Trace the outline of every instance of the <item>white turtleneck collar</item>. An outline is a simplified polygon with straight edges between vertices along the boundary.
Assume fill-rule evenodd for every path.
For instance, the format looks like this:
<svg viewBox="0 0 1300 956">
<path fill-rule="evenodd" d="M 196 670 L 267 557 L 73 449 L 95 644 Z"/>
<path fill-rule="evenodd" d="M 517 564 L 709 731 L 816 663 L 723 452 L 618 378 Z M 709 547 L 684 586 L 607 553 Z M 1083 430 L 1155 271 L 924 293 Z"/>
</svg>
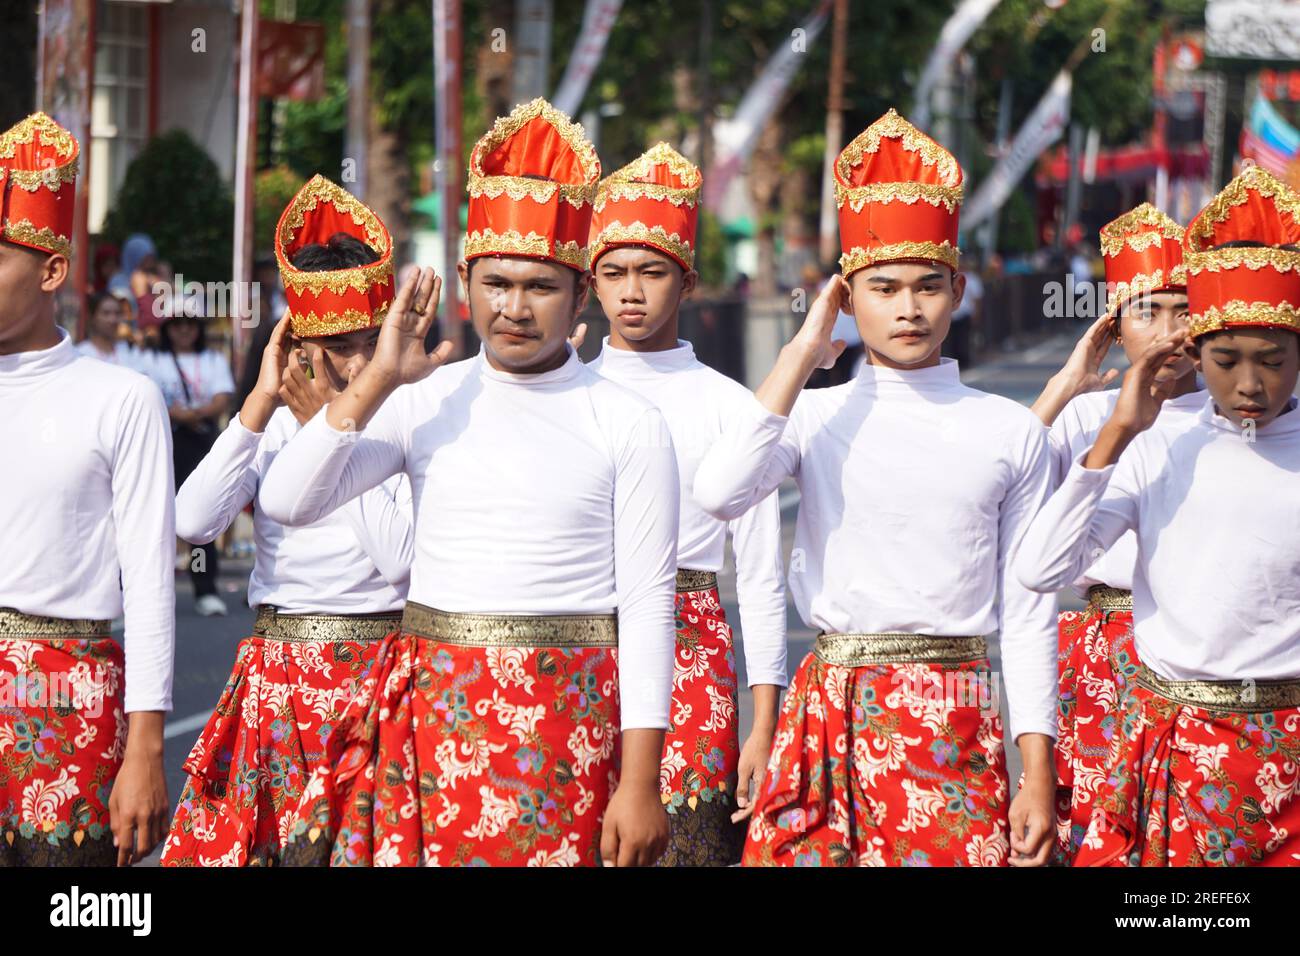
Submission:
<svg viewBox="0 0 1300 956">
<path fill-rule="evenodd" d="M 485 347 L 481 345 L 477 358 L 480 374 L 484 379 L 529 387 L 551 384 L 569 380 L 578 375 L 583 368 L 583 364 L 573 347 L 566 343 L 567 358 L 565 362 L 557 368 L 541 373 L 511 373 L 494 368 L 487 359 Z"/>
<path fill-rule="evenodd" d="M 4 355 L 0 355 L 0 385 L 25 383 L 43 377 L 60 369 L 74 361 L 79 356 L 66 329 L 58 327 L 57 331 L 60 337 L 58 344 L 46 349 Z"/>
<path fill-rule="evenodd" d="M 691 343 L 678 339 L 674 348 L 655 351 L 635 351 L 613 347 L 608 336 L 603 339 L 599 360 L 604 366 L 615 370 L 616 374 L 634 376 L 640 373 L 650 375 L 671 373 L 694 367 L 698 363 Z"/>
<path fill-rule="evenodd" d="M 1292 396 L 1289 402 L 1290 411 L 1285 412 L 1267 424 L 1259 427 L 1256 431 L 1256 440 L 1262 439 L 1287 437 L 1300 432 L 1300 410 L 1297 398 Z M 1218 412 L 1212 395 L 1206 401 L 1198 416 L 1199 420 L 1221 430 L 1228 431 L 1239 436 L 1243 429 Z"/>
<path fill-rule="evenodd" d="M 855 388 L 902 387 L 915 390 L 952 387 L 960 384 L 958 361 L 950 358 L 941 358 L 937 365 L 912 369 L 895 369 L 886 366 L 864 363 L 855 380 Z"/>
</svg>

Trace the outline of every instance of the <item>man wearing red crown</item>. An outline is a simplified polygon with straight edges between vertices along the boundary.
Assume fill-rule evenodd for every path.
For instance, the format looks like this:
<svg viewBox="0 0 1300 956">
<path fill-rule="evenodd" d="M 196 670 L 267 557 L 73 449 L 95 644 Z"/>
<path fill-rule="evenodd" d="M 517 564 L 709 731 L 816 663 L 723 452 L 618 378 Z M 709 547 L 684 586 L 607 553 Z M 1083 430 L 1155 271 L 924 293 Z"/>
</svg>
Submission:
<svg viewBox="0 0 1300 956">
<path fill-rule="evenodd" d="M 1100 364 L 1113 342 L 1119 341 L 1131 365 L 1136 363 L 1154 340 L 1187 325 L 1186 271 L 1182 259 L 1183 229 L 1155 207 L 1144 203 L 1101 228 L 1100 238 L 1109 292 L 1106 311 L 1082 337 L 1065 365 L 1050 381 L 1032 409 L 1049 426 L 1056 484 L 1063 479 L 1074 459 L 1095 442 L 1099 429 L 1114 409 L 1120 391 L 1105 388 L 1119 373 L 1099 374 Z M 1111 659 L 1127 662 L 1132 633 L 1132 581 L 1137 541 L 1130 531 L 1096 559 L 1072 587 L 1089 602 L 1083 611 L 1062 611 L 1058 617 L 1060 683 L 1056 756 L 1058 825 L 1055 863 L 1069 864 L 1086 832 L 1097 789 L 1104 781 L 1105 763 L 1116 728 L 1110 709 L 1116 692 Z M 1208 395 L 1199 385 L 1191 356 L 1177 351 L 1156 373 L 1155 386 L 1170 393 L 1161 410 L 1160 427 L 1183 427 L 1193 422 Z"/>
<path fill-rule="evenodd" d="M 790 583 L 800 614 L 822 633 L 792 680 L 750 826 L 745 865 L 973 865 L 1041 865 L 1051 850 L 1056 681 L 1054 601 L 1021 588 L 1007 571 L 1024 529 L 1049 492 L 1050 462 L 1045 430 L 1031 413 L 1012 402 L 961 385 L 956 362 L 940 358 L 940 347 L 964 290 L 955 247 L 962 176 L 954 157 L 891 110 L 844 148 L 835 165 L 844 276 L 829 281 L 748 409 L 724 433 L 696 471 L 695 498 L 718 518 L 735 518 L 793 475 L 802 491 Z M 867 349 L 867 362 L 854 382 L 800 393 L 813 369 L 830 366 L 845 346 L 830 335 L 839 309 L 853 313 Z M 1024 756 L 1025 780 L 1011 807 L 995 681 L 984 636 L 998 629 L 1012 733 Z"/>
<path fill-rule="evenodd" d="M 293 813 L 309 778 L 324 765 L 328 738 L 377 653 L 380 639 L 398 628 L 407 590 L 412 547 L 410 485 L 396 475 L 312 524 L 288 528 L 255 508 L 256 557 L 247 598 L 258 613 L 253 635 L 240 644 L 231 678 L 186 764 L 189 778 L 164 848 L 163 865 L 259 865 L 279 863 Z M 318 410 L 344 389 L 370 360 L 395 291 L 390 235 L 376 213 L 329 180 L 317 175 L 300 190 L 281 216 L 275 247 L 289 309 L 264 351 L 258 382 L 236 417 L 177 494 L 177 533 L 199 545 L 215 539 L 253 498 L 274 456 Z"/>
<path fill-rule="evenodd" d="M 55 294 L 68 278 L 78 152 L 77 140 L 49 117 L 39 112 L 0 135 L 0 436 L 7 458 L 0 472 L 0 537 L 6 558 L 0 564 L 0 865 L 127 865 L 148 855 L 165 834 L 168 807 L 162 759 L 164 714 L 170 709 L 174 642 L 174 544 L 170 431 L 161 394 L 147 379 L 133 371 L 81 356 L 55 320 Z M 124 614 L 124 645 L 110 639 L 111 620 Z"/>
<path fill-rule="evenodd" d="M 309 524 L 395 473 L 410 476 L 415 502 L 414 563 L 401 632 L 383 641 L 377 660 L 331 739 L 338 759 L 310 780 L 291 834 L 288 859 L 348 865 L 649 865 L 664 851 L 669 824 L 658 794 L 658 773 L 672 687 L 678 481 L 671 440 L 660 413 L 646 401 L 584 367 L 567 340 L 585 300 L 588 233 L 600 165 L 581 129 L 540 98 L 500 118 L 471 155 L 469 232 L 460 273 L 482 348 L 478 356 L 443 367 L 451 343 L 427 355 L 422 342 L 436 311 L 440 281 L 427 268 L 398 291 L 370 364 L 276 456 L 258 497 L 269 516 L 288 525 Z"/>
<path fill-rule="evenodd" d="M 786 685 L 785 596 L 781 576 L 780 512 L 775 493 L 733 522 L 719 521 L 701 510 L 690 495 L 698 462 L 731 420 L 753 400 L 744 387 L 698 361 L 690 344 L 677 338 L 680 301 L 695 287 L 694 245 L 702 176 L 697 168 L 663 142 L 600 183 L 591 228 L 591 253 L 595 292 L 610 323 L 610 334 L 590 368 L 653 401 L 666 418 L 679 467 L 681 492 L 677 560 L 677 643 L 671 719 L 660 770 L 660 794 L 672 822 L 672 838 L 660 865 L 732 865 L 740 860 L 751 786 L 759 783 L 770 752 L 781 688 Z M 755 699 L 755 725 L 743 749 L 739 743 L 736 669 L 731 634 L 716 588 L 729 529 L 732 533 L 748 677 Z"/>
<path fill-rule="evenodd" d="M 1137 537 L 1133 576 L 1134 638 L 1127 659 L 1115 661 L 1118 700 L 1111 706 L 1116 732 L 1076 865 L 1300 865 L 1300 584 L 1300 545 L 1294 532 L 1300 521 L 1300 420 L 1294 396 L 1300 362 L 1300 196 L 1256 166 L 1233 180 L 1190 224 L 1183 239 L 1191 323 L 1156 339 L 1127 374 L 1114 407 L 1090 448 L 1079 453 L 1062 485 L 1033 522 L 1017 559 L 1016 572 L 1027 586 L 1049 591 L 1079 576 L 1097 550 L 1106 551 L 1127 530 Z M 1210 396 L 1192 424 L 1182 428 L 1152 427 L 1174 383 L 1157 375 L 1189 337 Z"/>
</svg>

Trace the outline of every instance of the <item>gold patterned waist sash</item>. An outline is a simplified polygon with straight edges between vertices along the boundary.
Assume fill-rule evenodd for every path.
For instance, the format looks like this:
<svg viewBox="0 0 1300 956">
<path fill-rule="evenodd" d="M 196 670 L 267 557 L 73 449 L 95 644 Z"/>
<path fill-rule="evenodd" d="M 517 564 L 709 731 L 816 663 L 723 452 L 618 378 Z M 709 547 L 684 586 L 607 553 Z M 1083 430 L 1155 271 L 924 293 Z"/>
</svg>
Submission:
<svg viewBox="0 0 1300 956">
<path fill-rule="evenodd" d="M 678 569 L 676 573 L 676 592 L 687 592 L 717 589 L 717 572 L 685 569 Z"/>
<path fill-rule="evenodd" d="M 26 614 L 11 608 L 0 608 L 0 639 L 42 640 L 110 638 L 111 634 L 111 620 L 70 619 Z"/>
<path fill-rule="evenodd" d="M 1131 590 L 1121 589 L 1099 584 L 1091 586 L 1088 591 L 1088 603 L 1100 613 L 1105 614 L 1116 612 L 1124 612 L 1133 613 L 1133 599 Z"/>
<path fill-rule="evenodd" d="M 258 605 L 253 634 L 268 640 L 294 643 L 317 642 L 336 643 L 352 641 L 363 642 L 378 640 L 399 629 L 402 617 L 400 612 L 361 614 L 285 614 L 273 605 Z"/>
<path fill-rule="evenodd" d="M 514 615 L 447 612 L 409 601 L 402 616 L 402 631 L 444 643 L 475 647 L 617 647 L 617 615 Z"/>
<path fill-rule="evenodd" d="M 978 661 L 987 656 L 987 644 L 983 636 L 936 636 L 901 633 L 830 633 L 822 632 L 817 637 L 813 653 L 824 663 L 836 666 L 856 667 L 880 664 L 913 663 L 958 663 Z"/>
<path fill-rule="evenodd" d="M 1136 682 L 1150 691 L 1175 703 L 1211 710 L 1247 714 L 1253 714 L 1295 708 L 1300 708 L 1300 679 L 1220 681 L 1200 680 L 1170 680 L 1160 677 L 1144 664 L 1139 664 Z"/>
</svg>

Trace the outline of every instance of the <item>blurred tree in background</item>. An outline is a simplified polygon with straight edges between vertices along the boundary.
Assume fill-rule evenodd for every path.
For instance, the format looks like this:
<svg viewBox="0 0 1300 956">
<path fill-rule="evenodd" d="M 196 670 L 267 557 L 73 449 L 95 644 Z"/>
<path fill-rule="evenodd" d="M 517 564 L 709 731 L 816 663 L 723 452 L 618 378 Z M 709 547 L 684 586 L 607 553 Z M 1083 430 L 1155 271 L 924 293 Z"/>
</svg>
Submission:
<svg viewBox="0 0 1300 956">
<path fill-rule="evenodd" d="M 176 273 L 200 282 L 225 282 L 231 279 L 233 199 L 215 163 L 187 132 L 177 129 L 150 139 L 127 169 L 116 203 L 104 219 L 102 238 L 120 247 L 130 233 L 143 232 L 153 239 L 160 258 L 171 263 Z"/>
<path fill-rule="evenodd" d="M 773 52 L 791 38 L 815 2 L 780 0 L 669 0 L 624 4 L 580 110 L 598 113 L 597 143 L 605 171 L 620 167 L 659 139 L 697 147 L 701 122 L 728 117 Z M 1105 147 L 1141 140 L 1152 126 L 1151 63 L 1162 26 L 1203 23 L 1205 0 L 1074 0 L 1053 11 L 1040 0 L 1003 0 L 965 48 L 975 61 L 974 115 L 957 127 L 974 185 L 991 167 L 1003 78 L 1011 80 L 1013 133 L 1033 108 L 1069 55 L 1110 12 L 1104 51 L 1085 56 L 1075 74 L 1073 119 L 1098 130 Z M 373 119 L 367 160 L 372 198 L 401 246 L 409 235 L 410 200 L 428 190 L 433 148 L 432 22 L 429 3 L 372 0 L 371 49 Z M 806 51 L 799 71 L 749 163 L 749 181 L 760 244 L 760 274 L 788 270 L 813 256 L 820 197 L 830 45 L 830 24 Z M 893 105 L 906 115 L 913 110 L 912 87 L 955 0 L 920 5 L 909 0 L 851 2 L 845 94 L 845 141 Z M 337 177 L 344 147 L 347 48 L 343 0 L 297 0 L 297 19 L 321 21 L 326 27 L 326 96 L 317 103 L 284 103 L 272 162 L 287 164 L 303 177 L 318 171 Z M 511 108 L 514 0 L 485 0 L 463 5 L 463 164 L 475 142 L 495 116 Z M 549 92 L 557 89 L 580 30 L 584 0 L 553 0 Z M 1034 242 L 1027 184 L 1009 202 L 1000 240 L 1013 250 Z M 712 16 L 709 47 L 700 50 L 708 11 Z M 262 0 L 264 14 L 273 13 L 271 0 Z M 722 277 L 701 272 L 709 283 Z"/>
</svg>

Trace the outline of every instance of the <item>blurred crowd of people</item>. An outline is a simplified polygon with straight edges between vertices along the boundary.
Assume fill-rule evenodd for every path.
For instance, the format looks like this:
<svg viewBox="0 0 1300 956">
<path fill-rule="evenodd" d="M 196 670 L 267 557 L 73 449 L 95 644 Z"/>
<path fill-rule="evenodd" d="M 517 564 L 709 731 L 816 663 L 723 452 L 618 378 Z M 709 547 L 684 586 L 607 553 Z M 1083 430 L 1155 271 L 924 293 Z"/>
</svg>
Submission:
<svg viewBox="0 0 1300 956">
<path fill-rule="evenodd" d="M 93 280 L 86 294 L 86 326 L 77 348 L 82 354 L 139 371 L 158 386 L 170 413 L 176 487 L 180 486 L 211 448 L 230 410 L 237 407 L 248 389 L 236 385 L 227 351 L 212 333 L 210 311 L 202 293 L 185 295 L 175 288 L 175 273 L 148 235 L 134 234 L 119 248 L 105 243 L 96 250 Z M 190 572 L 198 613 L 207 617 L 228 611 L 216 588 L 220 556 L 215 543 L 192 549 L 183 543 L 176 564 Z M 261 315 L 253 333 L 251 368 L 256 371 L 265 336 L 258 333 L 273 328 L 285 308 L 274 259 L 257 263 Z"/>
</svg>

